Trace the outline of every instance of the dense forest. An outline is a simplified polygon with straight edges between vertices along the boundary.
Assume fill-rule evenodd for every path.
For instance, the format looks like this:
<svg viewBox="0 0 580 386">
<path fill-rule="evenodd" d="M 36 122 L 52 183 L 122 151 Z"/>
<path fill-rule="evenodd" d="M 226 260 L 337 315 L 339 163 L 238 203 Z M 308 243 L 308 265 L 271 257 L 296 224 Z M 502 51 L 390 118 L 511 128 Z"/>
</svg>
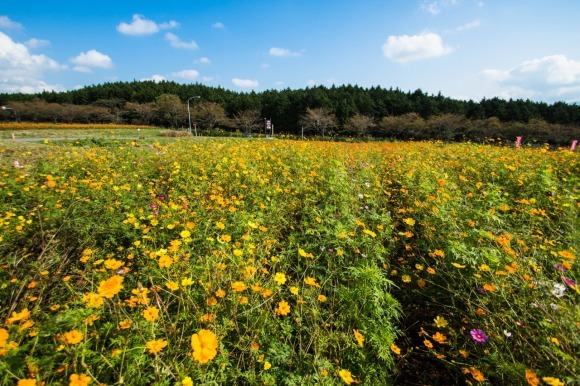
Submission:
<svg viewBox="0 0 580 386">
<path fill-rule="evenodd" d="M 404 139 L 480 140 L 491 137 L 512 140 L 518 135 L 523 135 L 527 141 L 563 144 L 578 138 L 580 131 L 580 106 L 561 102 L 550 104 L 525 100 L 482 99 L 480 102 L 457 100 L 439 95 L 429 95 L 421 90 L 405 92 L 398 89 L 376 87 L 366 88 L 349 85 L 327 87 L 321 86 L 302 89 L 269 90 L 262 92 L 236 92 L 219 87 L 210 87 L 200 84 L 181 84 L 173 82 L 134 81 L 107 83 L 64 92 L 45 92 L 34 94 L 0 94 L 0 105 L 10 107 L 0 112 L 0 121 L 114 123 L 145 124 L 176 128 L 188 128 L 189 120 L 187 105 L 189 101 L 192 123 L 201 130 L 240 130 L 246 132 L 263 130 L 265 119 L 271 120 L 277 133 L 298 134 L 302 131 L 327 136 L 337 135 L 382 137 Z"/>
</svg>

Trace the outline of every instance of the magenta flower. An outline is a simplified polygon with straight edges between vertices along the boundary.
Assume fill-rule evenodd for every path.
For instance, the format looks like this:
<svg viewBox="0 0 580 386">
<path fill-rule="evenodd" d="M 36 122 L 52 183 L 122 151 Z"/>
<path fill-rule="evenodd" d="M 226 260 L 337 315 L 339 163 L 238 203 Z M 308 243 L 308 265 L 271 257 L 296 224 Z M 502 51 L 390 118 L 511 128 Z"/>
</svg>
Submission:
<svg viewBox="0 0 580 386">
<path fill-rule="evenodd" d="M 484 343 L 487 341 L 488 337 L 484 331 L 479 329 L 473 329 L 475 330 L 471 330 L 470 333 L 473 339 L 474 340 L 479 343 Z"/>
<path fill-rule="evenodd" d="M 563 276 L 562 279 L 563 277 L 563 279 L 569 287 L 574 288 L 576 286 L 576 282 L 570 279 Z"/>
</svg>

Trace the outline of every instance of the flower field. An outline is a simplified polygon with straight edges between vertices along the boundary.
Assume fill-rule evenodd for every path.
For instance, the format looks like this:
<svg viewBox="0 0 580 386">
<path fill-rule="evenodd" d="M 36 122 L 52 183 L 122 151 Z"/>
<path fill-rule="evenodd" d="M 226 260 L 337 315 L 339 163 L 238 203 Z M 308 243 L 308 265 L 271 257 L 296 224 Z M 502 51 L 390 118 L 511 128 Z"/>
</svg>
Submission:
<svg viewBox="0 0 580 386">
<path fill-rule="evenodd" d="M 577 257 L 580 246 L 578 153 L 555 149 L 518 149 L 468 144 L 414 143 L 345 143 L 268 140 L 179 140 L 167 144 L 116 143 L 108 147 L 43 146 L 0 148 L 0 384 L 129 385 L 313 384 L 440 384 L 573 385 L 580 378 L 580 316 Z"/>
</svg>

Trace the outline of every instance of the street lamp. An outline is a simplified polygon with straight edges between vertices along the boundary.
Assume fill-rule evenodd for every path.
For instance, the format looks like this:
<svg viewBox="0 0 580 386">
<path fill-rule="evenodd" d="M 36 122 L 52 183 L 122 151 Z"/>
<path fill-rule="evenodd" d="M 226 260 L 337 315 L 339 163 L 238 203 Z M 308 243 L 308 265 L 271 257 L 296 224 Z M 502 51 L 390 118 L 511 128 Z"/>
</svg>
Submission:
<svg viewBox="0 0 580 386">
<path fill-rule="evenodd" d="M 187 99 L 188 116 L 189 124 L 189 132 L 191 135 L 191 120 L 190 105 L 189 101 L 192 99 L 197 98 L 202 98 L 199 96 L 193 96 Z M 195 135 L 197 138 L 197 127 L 195 127 Z"/>
<path fill-rule="evenodd" d="M 16 111 L 12 108 L 5 106 L 1 106 L 1 109 L 4 111 L 8 110 L 12 110 L 14 112 L 15 116 L 15 121 L 19 120 L 18 119 L 18 117 Z"/>
</svg>

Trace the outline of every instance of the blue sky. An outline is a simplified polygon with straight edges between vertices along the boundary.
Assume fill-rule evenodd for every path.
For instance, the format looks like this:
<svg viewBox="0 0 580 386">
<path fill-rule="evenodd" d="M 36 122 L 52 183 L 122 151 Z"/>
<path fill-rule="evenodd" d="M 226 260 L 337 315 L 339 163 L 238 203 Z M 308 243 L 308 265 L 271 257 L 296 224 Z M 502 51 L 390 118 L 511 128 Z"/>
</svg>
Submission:
<svg viewBox="0 0 580 386">
<path fill-rule="evenodd" d="M 203 84 L 243 91 L 355 84 L 365 87 L 378 86 L 413 91 L 419 88 L 428 93 L 478 101 L 484 97 L 519 98 L 550 102 L 559 101 L 580 102 L 580 0 L 530 0 L 240 0 L 138 1 L 134 0 L 52 1 L 2 1 L 0 8 L 0 92 L 36 92 L 44 90 L 68 90 L 97 83 L 151 79 Z"/>
</svg>

